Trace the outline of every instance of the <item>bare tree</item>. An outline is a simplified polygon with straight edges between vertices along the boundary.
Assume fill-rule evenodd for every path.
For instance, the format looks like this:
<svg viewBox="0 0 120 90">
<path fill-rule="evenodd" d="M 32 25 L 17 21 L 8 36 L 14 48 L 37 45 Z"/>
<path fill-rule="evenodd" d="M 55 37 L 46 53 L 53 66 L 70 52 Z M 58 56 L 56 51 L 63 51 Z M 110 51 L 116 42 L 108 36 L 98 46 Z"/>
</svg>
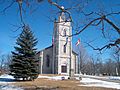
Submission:
<svg viewBox="0 0 120 90">
<path fill-rule="evenodd" d="M 92 58 L 92 60 L 91 58 L 92 62 L 90 61 L 86 64 L 88 72 L 87 70 L 88 75 L 89 74 L 96 75 L 116 75 L 116 62 L 114 60 L 110 59 L 104 60 L 104 63 L 103 60 L 99 57 L 96 58 L 98 59 Z"/>
<path fill-rule="evenodd" d="M 112 54 L 113 59 L 116 61 L 116 75 L 120 75 L 120 50 L 118 48 L 114 48 Z"/>
<path fill-rule="evenodd" d="M 82 44 L 80 44 L 77 46 L 78 58 L 78 63 L 79 61 L 78 66 L 78 73 L 80 73 L 84 74 L 85 73 L 86 65 L 86 64 L 89 60 L 88 54 L 87 53 L 85 49 Z"/>
<path fill-rule="evenodd" d="M 0 58 L 0 72 L 1 74 L 5 73 L 9 73 L 9 65 L 11 61 L 11 55 L 7 54 L 5 55 L 1 55 Z"/>
<path fill-rule="evenodd" d="M 52 0 L 48 0 L 49 3 L 57 7 L 61 12 L 65 12 L 65 13 L 69 14 L 70 21 L 73 21 L 71 16 L 71 12 L 70 14 L 69 10 L 74 9 L 79 9 L 80 13 L 80 15 L 88 17 L 90 16 L 91 20 L 90 18 L 85 25 L 83 25 L 82 29 L 81 27 L 77 27 L 77 31 L 76 29 L 77 32 L 71 35 L 72 36 L 78 35 L 82 32 L 84 31 L 91 26 L 99 27 L 101 24 L 101 31 L 104 37 L 107 35 L 105 33 L 106 29 L 105 31 L 106 27 L 105 28 L 106 24 L 110 25 L 118 35 L 118 37 L 115 39 L 111 41 L 107 44 L 102 47 L 98 48 L 93 47 L 90 43 L 86 43 L 95 50 L 99 50 L 100 51 L 104 49 L 108 49 L 114 46 L 119 48 L 120 41 L 119 34 L 120 36 L 120 29 L 115 22 L 111 20 L 111 17 L 116 17 L 117 14 L 119 17 L 120 11 L 111 11 L 107 13 L 102 12 L 104 11 L 97 12 L 93 10 L 94 11 L 92 11 L 88 14 L 87 15 L 83 9 L 84 8 L 85 8 L 85 6 L 82 5 L 82 3 L 75 1 L 80 4 L 78 6 L 83 6 L 83 7 L 79 7 L 78 8 L 76 4 L 76 7 L 67 8 L 63 8 L 57 3 Z M 91 15 L 94 15 L 94 18 L 91 18 Z M 87 2 L 90 1 L 92 0 L 87 0 Z"/>
<path fill-rule="evenodd" d="M 112 47 L 116 47 L 120 48 L 119 46 L 120 42 L 120 36 L 119 38 L 120 32 L 120 28 L 118 24 L 117 26 L 117 22 L 114 21 L 114 18 L 119 17 L 120 11 L 114 10 L 113 11 L 111 6 L 111 10 L 108 10 L 104 8 L 102 9 L 101 10 L 97 10 L 93 9 L 89 11 L 89 7 L 87 6 L 92 6 L 94 5 L 90 3 L 94 0 L 78 0 L 74 1 L 74 0 L 69 1 L 61 0 L 47 0 L 49 4 L 56 8 L 56 13 L 59 13 L 64 12 L 67 16 L 67 20 L 66 18 L 65 22 L 71 22 L 75 24 L 76 23 L 73 19 L 72 15 L 75 15 L 75 13 L 70 13 L 76 11 L 77 11 L 78 15 L 76 14 L 78 17 L 79 15 L 77 23 L 78 22 L 79 22 L 77 27 L 75 28 L 74 26 L 74 33 L 68 37 L 79 35 L 84 31 L 90 27 L 100 27 L 100 30 L 105 38 L 107 37 L 107 35 L 108 31 L 106 27 L 110 27 L 113 29 L 109 31 L 111 31 L 116 34 L 117 37 L 111 40 L 111 38 L 108 42 L 108 43 L 102 46 L 98 47 L 97 48 L 92 45 L 90 44 L 92 43 L 88 43 L 86 44 L 95 50 L 102 51 L 104 49 L 108 49 Z M 34 11 L 39 8 L 41 2 L 45 0 L 10 0 L 8 6 L 5 6 L 3 10 L 1 11 L 4 12 L 4 13 L 15 4 L 19 5 L 18 6 L 20 19 L 23 26 L 24 24 L 25 26 L 25 22 L 23 16 L 23 15 L 27 10 L 25 9 L 30 9 L 32 13 Z M 81 23 L 79 17 L 82 16 L 84 17 L 84 21 L 86 21 L 86 23 L 82 24 L 82 27 L 81 25 L 82 21 Z M 59 3 L 64 2 L 69 3 L 63 6 L 66 7 L 67 8 L 62 8 L 64 7 Z M 96 1 L 102 6 L 102 3 L 105 3 L 101 1 Z M 4 0 L 2 3 L 2 4 L 8 1 L 6 0 Z M 112 38 L 115 37 L 113 36 L 115 35 L 111 34 Z M 120 6 L 116 7 L 117 8 Z M 119 3 L 118 4 L 119 6 Z M 103 6 L 104 7 L 104 4 Z"/>
<path fill-rule="evenodd" d="M 93 67 L 94 65 L 91 59 L 88 59 L 86 63 L 84 65 L 84 72 L 83 70 L 84 74 L 91 75 L 95 75 L 94 70 L 96 69 Z"/>
<path fill-rule="evenodd" d="M 110 59 L 108 59 L 108 60 L 104 65 L 104 72 L 108 75 L 115 75 L 116 74 L 115 71 L 115 66 L 116 66 L 114 61 Z"/>
<path fill-rule="evenodd" d="M 1 56 L 0 65 L 0 70 L 2 74 L 4 70 L 3 70 L 5 59 L 4 55 Z"/>
</svg>

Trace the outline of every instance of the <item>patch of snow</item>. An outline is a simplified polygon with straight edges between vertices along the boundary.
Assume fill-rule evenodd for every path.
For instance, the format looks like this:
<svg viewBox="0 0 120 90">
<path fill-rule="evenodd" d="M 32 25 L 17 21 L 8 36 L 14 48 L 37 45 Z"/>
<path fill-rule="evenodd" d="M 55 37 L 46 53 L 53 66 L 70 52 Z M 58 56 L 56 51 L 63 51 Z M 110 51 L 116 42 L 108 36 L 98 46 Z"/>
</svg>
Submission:
<svg viewBox="0 0 120 90">
<path fill-rule="evenodd" d="M 113 80 L 120 80 L 120 76 L 98 76 L 86 75 L 81 75 L 81 77 L 93 78 L 100 79 L 105 79 L 108 80 L 106 79 Z"/>
<path fill-rule="evenodd" d="M 4 78 L 11 79 L 16 79 L 12 76 L 7 74 L 4 74 L 0 76 L 0 78 Z"/>
<path fill-rule="evenodd" d="M 52 80 L 61 80 L 68 79 L 69 76 L 45 76 L 39 75 L 38 78 L 46 78 Z"/>
<path fill-rule="evenodd" d="M 89 78 L 101 79 L 105 79 L 108 80 L 106 79 L 113 80 L 120 80 L 120 76 L 98 76 L 88 75 L 84 75 L 80 74 L 82 75 L 76 74 L 76 76 L 79 76 Z"/>
<path fill-rule="evenodd" d="M 108 78 L 108 79 L 113 80 L 120 80 L 120 77 L 118 76 L 111 76 L 109 77 Z"/>
<path fill-rule="evenodd" d="M 87 78 L 83 78 L 81 79 L 83 80 L 79 81 L 85 85 L 79 85 L 82 86 L 86 86 L 90 87 L 95 86 L 93 87 L 98 87 L 111 88 L 120 89 L 120 83 L 111 82 L 99 80 L 95 79 Z"/>
<path fill-rule="evenodd" d="M 79 74 L 75 74 L 75 76 L 79 76 L 84 74 L 81 73 Z"/>
<path fill-rule="evenodd" d="M 99 76 L 87 75 L 83 75 L 84 77 L 88 77 L 101 79 L 105 79 L 109 76 Z"/>
<path fill-rule="evenodd" d="M 21 88 L 13 85 L 1 85 L 0 88 L 0 90 L 25 90 Z"/>
<path fill-rule="evenodd" d="M 68 76 L 53 76 L 55 77 L 51 77 L 50 79 L 55 80 L 61 80 L 68 79 Z"/>
<path fill-rule="evenodd" d="M 50 78 L 50 76 L 45 76 L 39 75 L 38 78 Z"/>
<path fill-rule="evenodd" d="M 79 77 L 75 77 L 76 80 L 80 80 Z"/>
<path fill-rule="evenodd" d="M 9 83 L 14 81 L 16 79 L 12 76 L 7 74 L 4 74 L 0 76 L 0 84 L 4 84 Z"/>
</svg>

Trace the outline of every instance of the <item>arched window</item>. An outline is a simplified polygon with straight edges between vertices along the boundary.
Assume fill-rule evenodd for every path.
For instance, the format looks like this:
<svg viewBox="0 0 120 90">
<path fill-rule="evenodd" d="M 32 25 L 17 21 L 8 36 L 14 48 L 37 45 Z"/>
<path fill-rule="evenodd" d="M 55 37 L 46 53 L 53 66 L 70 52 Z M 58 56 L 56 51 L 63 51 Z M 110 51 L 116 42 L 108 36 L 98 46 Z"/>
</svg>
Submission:
<svg viewBox="0 0 120 90">
<path fill-rule="evenodd" d="M 50 56 L 48 54 L 46 57 L 46 66 L 49 67 L 50 65 Z"/>
</svg>

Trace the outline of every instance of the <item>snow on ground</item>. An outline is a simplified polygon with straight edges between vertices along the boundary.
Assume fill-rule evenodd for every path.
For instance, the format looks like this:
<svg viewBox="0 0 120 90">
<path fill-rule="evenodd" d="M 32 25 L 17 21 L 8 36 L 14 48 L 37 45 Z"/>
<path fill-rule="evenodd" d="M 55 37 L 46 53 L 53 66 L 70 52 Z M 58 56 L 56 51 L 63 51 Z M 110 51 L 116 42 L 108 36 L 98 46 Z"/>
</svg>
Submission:
<svg viewBox="0 0 120 90">
<path fill-rule="evenodd" d="M 61 80 L 68 79 L 69 76 L 45 76 L 39 75 L 38 78 L 46 78 L 52 80 Z"/>
<path fill-rule="evenodd" d="M 98 80 L 97 79 L 104 78 L 112 80 L 120 80 L 120 77 L 116 77 L 112 76 L 106 77 L 92 76 L 88 75 L 90 76 L 86 75 L 88 76 L 82 75 L 83 76 L 84 76 L 80 82 L 81 83 L 83 84 L 79 86 L 95 87 L 99 87 L 110 88 L 120 89 L 120 83 L 110 82 L 106 81 Z M 13 78 L 15 77 L 5 74 L 3 75 L 1 75 L 0 78 L 0 90 L 25 90 L 19 87 L 17 87 L 13 85 L 10 85 L 8 84 L 12 82 L 13 83 L 15 79 Z M 69 76 L 62 75 L 60 76 L 44 76 L 46 75 L 42 76 L 44 75 L 39 75 L 38 79 L 39 78 L 45 78 L 51 80 L 61 80 L 68 79 Z M 76 79 L 79 79 L 77 76 Z M 96 79 L 94 79 L 95 77 Z"/>
<path fill-rule="evenodd" d="M 79 76 L 79 74 L 75 74 L 75 76 L 87 77 L 91 78 L 102 79 L 117 80 L 120 80 L 120 76 L 99 76 L 87 75 L 80 74 Z"/>
<path fill-rule="evenodd" d="M 90 75 L 82 75 L 89 78 L 85 78 L 83 77 L 82 80 L 80 82 L 84 84 L 79 86 L 87 86 L 87 87 L 93 87 L 94 86 L 94 87 L 115 88 L 115 89 L 120 89 L 120 83 L 115 83 L 115 82 L 108 82 L 109 81 L 97 80 L 98 79 L 106 78 L 106 79 L 109 78 L 110 79 L 110 78 L 113 79 L 113 76 L 110 77 L 90 76 Z M 38 78 L 46 78 L 50 80 L 63 80 L 63 77 L 64 79 L 68 79 L 68 76 L 42 76 L 42 75 L 39 75 L 39 77 Z M 76 77 L 77 80 L 79 80 L 79 77 Z M 116 79 L 116 77 L 114 77 L 114 81 Z M 92 79 L 92 78 L 96 78 L 96 79 Z M 117 78 L 118 78 L 118 77 Z M 119 77 L 120 78 L 120 77 Z M 118 79 L 117 80 L 118 80 Z"/>
<path fill-rule="evenodd" d="M 12 82 L 15 80 L 13 76 L 6 74 L 4 74 L 0 76 L 0 84 L 3 84 L 6 83 L 4 84 Z"/>
<path fill-rule="evenodd" d="M 95 79 L 87 78 L 82 78 L 82 80 L 80 82 L 84 84 L 79 86 L 95 87 L 99 87 L 110 88 L 120 89 L 120 83 L 111 82 L 99 80 Z"/>
<path fill-rule="evenodd" d="M 81 76 L 93 78 L 103 79 L 109 77 L 107 76 L 101 76 L 89 75 L 83 75 Z"/>
<path fill-rule="evenodd" d="M 86 75 L 82 75 L 80 76 L 89 77 L 101 79 L 105 79 L 116 80 L 120 80 L 120 77 L 118 76 L 98 76 Z"/>
<path fill-rule="evenodd" d="M 14 79 L 14 77 L 10 75 L 6 74 L 4 74 L 0 76 L 0 78 L 5 78 L 10 79 Z"/>
<path fill-rule="evenodd" d="M 9 83 L 12 83 L 10 82 L 15 83 L 14 80 L 16 79 L 14 77 L 10 75 L 4 74 L 5 75 L 1 75 L 0 78 L 0 90 L 25 90 L 23 88 L 12 85 L 9 85 Z M 59 80 L 68 79 L 68 76 L 45 76 L 39 75 L 38 79 L 39 78 L 46 78 L 52 80 Z"/>
<path fill-rule="evenodd" d="M 50 79 L 55 80 L 61 80 L 68 79 L 69 76 L 53 76 L 55 77 L 51 77 Z"/>
<path fill-rule="evenodd" d="M 0 77 L 0 90 L 25 90 L 20 87 L 14 86 L 15 85 L 10 85 L 8 84 L 12 82 L 13 83 L 15 79 L 14 78 L 13 76 L 6 74 L 2 75 Z"/>
<path fill-rule="evenodd" d="M 38 78 L 50 78 L 50 76 L 47 76 L 39 75 Z"/>
<path fill-rule="evenodd" d="M 83 77 L 91 78 L 102 79 L 107 79 L 109 77 L 107 76 L 101 76 L 89 75 L 80 74 L 80 76 L 79 74 L 75 74 L 75 76 L 79 77 L 77 76 L 81 77 L 79 76 Z"/>
<path fill-rule="evenodd" d="M 120 77 L 118 76 L 109 76 L 108 79 L 113 80 L 120 80 Z"/>
<path fill-rule="evenodd" d="M 100 76 L 91 76 L 89 75 L 89 76 L 87 75 L 88 78 L 82 78 L 82 80 L 80 82 L 84 84 L 79 86 L 87 86 L 87 87 L 104 87 L 104 88 L 114 88 L 114 89 L 120 89 L 120 83 L 115 83 L 115 82 L 108 82 L 108 81 L 103 81 L 103 80 L 96 80 L 101 78 L 108 78 L 108 77 L 100 77 Z M 68 76 L 42 76 L 42 75 L 39 75 L 39 77 L 38 78 L 46 78 L 50 80 L 63 80 L 63 77 L 64 79 L 68 79 Z M 76 77 L 77 80 L 79 80 L 79 77 Z M 96 79 L 92 79 L 92 78 L 96 78 Z M 114 77 L 114 80 L 116 77 Z M 113 76 L 111 77 L 112 78 Z M 86 76 L 86 75 L 85 75 Z M 109 77 L 110 78 L 110 77 Z"/>
<path fill-rule="evenodd" d="M 0 90 L 25 90 L 21 88 L 13 85 L 1 85 L 0 88 Z"/>
</svg>

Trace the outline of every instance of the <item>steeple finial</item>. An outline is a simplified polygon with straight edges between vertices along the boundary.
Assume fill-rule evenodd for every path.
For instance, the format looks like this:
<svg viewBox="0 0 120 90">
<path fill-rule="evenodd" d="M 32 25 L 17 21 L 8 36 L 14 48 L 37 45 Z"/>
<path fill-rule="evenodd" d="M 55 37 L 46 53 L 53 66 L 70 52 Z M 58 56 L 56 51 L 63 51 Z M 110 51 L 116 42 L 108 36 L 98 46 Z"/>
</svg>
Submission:
<svg viewBox="0 0 120 90">
<path fill-rule="evenodd" d="M 64 9 L 64 6 L 61 6 L 61 9 Z"/>
</svg>

